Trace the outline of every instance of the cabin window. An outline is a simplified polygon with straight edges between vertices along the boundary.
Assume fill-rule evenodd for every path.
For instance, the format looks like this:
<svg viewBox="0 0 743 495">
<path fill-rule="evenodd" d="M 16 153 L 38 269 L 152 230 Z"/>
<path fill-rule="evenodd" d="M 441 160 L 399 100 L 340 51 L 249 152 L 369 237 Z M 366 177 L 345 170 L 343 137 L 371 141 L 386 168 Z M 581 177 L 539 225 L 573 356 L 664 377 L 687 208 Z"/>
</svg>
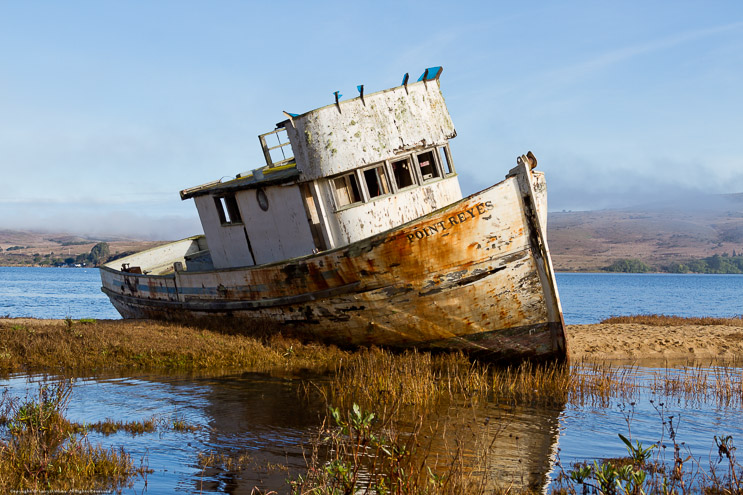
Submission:
<svg viewBox="0 0 743 495">
<path fill-rule="evenodd" d="M 390 187 L 384 165 L 379 165 L 372 168 L 367 169 L 363 171 L 364 180 L 369 194 L 369 198 L 373 198 L 385 195 L 390 193 Z"/>
<path fill-rule="evenodd" d="M 450 175 L 454 173 L 454 169 L 450 157 L 448 148 L 445 146 L 439 146 L 438 149 L 441 164 L 445 175 Z"/>
<path fill-rule="evenodd" d="M 434 157 L 433 151 L 426 151 L 428 152 L 421 153 L 417 155 L 417 159 L 422 179 L 425 181 L 431 180 L 440 177 L 440 174 L 435 162 Z"/>
<path fill-rule="evenodd" d="M 353 204 L 361 202 L 362 198 L 355 173 L 351 173 L 333 179 L 333 184 L 335 192 L 336 204 L 337 208 L 341 208 Z"/>
<path fill-rule="evenodd" d="M 321 250 L 327 249 L 327 245 L 323 232 L 323 226 L 321 223 L 319 208 L 312 190 L 310 183 L 304 183 L 300 186 L 302 192 L 305 208 L 313 239 L 314 244 L 316 249 Z"/>
<path fill-rule="evenodd" d="M 398 191 L 399 190 L 415 185 L 415 181 L 409 157 L 404 159 L 392 162 L 391 165 Z"/>
<path fill-rule="evenodd" d="M 225 225 L 230 224 L 241 224 L 242 220 L 235 196 L 230 194 L 229 196 L 219 197 L 214 197 L 215 204 L 220 220 L 221 224 Z"/>
</svg>

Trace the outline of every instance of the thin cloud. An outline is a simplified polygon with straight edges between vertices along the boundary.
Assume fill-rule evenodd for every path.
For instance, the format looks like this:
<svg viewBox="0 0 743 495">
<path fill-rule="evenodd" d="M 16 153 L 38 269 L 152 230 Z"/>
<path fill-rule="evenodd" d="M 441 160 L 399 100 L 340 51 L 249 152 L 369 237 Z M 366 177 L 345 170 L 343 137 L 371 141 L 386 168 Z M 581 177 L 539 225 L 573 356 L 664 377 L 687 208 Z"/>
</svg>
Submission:
<svg viewBox="0 0 743 495">
<path fill-rule="evenodd" d="M 640 44 L 633 45 L 608 52 L 586 61 L 550 72 L 544 75 L 553 84 L 560 82 L 567 83 L 610 66 L 626 61 L 641 55 L 668 49 L 696 40 L 743 28 L 743 22 L 736 22 L 730 24 L 695 30 Z"/>
</svg>

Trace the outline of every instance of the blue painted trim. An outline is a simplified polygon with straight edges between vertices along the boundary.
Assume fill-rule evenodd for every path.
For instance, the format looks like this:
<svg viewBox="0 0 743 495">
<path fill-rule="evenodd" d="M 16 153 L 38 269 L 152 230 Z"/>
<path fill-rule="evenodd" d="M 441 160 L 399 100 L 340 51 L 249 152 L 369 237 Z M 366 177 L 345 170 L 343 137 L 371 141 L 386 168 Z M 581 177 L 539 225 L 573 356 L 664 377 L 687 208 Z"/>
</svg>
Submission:
<svg viewBox="0 0 743 495">
<path fill-rule="evenodd" d="M 418 82 L 423 81 L 425 76 L 426 81 L 434 80 L 438 79 L 443 69 L 440 65 L 435 67 L 427 68 L 421 76 L 419 77 Z"/>
</svg>

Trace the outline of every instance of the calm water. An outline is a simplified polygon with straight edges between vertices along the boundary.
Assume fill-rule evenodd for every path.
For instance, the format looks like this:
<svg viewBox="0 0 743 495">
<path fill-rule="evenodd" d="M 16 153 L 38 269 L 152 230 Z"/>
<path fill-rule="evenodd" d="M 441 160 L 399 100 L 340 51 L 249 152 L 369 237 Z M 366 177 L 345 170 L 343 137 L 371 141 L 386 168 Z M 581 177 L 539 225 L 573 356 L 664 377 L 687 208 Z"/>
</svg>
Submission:
<svg viewBox="0 0 743 495">
<path fill-rule="evenodd" d="M 98 268 L 50 268 L 28 267 L 0 267 L 0 316 L 46 318 L 61 319 L 68 316 L 77 319 L 83 318 L 112 319 L 120 317 L 107 298 L 101 291 L 101 282 Z"/>
<path fill-rule="evenodd" d="M 176 376 L 77 377 L 68 416 L 78 422 L 93 422 L 109 418 L 126 421 L 155 417 L 166 422 L 179 417 L 201 429 L 187 434 L 165 430 L 137 436 L 124 433 L 107 436 L 91 433 L 90 440 L 108 446 L 124 446 L 137 464 L 142 460 L 154 472 L 134 485 L 138 493 L 203 492 L 250 493 L 254 485 L 286 492 L 285 480 L 303 469 L 303 448 L 315 434 L 325 411 L 322 403 L 298 399 L 299 380 L 260 374 L 246 374 L 216 377 Z M 558 451 L 562 462 L 624 455 L 626 450 L 616 434 L 627 433 L 628 412 L 633 410 L 632 436 L 646 444 L 660 439 L 663 419 L 680 418 L 678 438 L 698 457 L 709 459 L 714 435 L 726 434 L 743 440 L 742 408 L 664 399 L 645 387 L 632 397 L 617 398 L 604 405 L 569 405 L 551 408 L 478 404 L 474 420 L 462 423 L 462 410 L 441 410 L 439 423 L 448 433 L 437 437 L 432 449 L 441 453 L 450 450 L 456 439 L 448 436 L 466 430 L 473 436 L 480 435 L 495 442 L 497 456 L 490 460 L 490 476 L 499 479 L 540 479 L 551 471 L 553 454 Z M 691 316 L 733 316 L 743 313 L 743 276 L 707 275 L 560 274 L 557 279 L 565 317 L 568 324 L 596 322 L 612 315 L 658 313 Z M 0 315 L 52 318 L 119 318 L 101 291 L 97 269 L 0 268 Z M 250 455 L 249 467 L 239 470 L 199 467 L 198 454 Z M 55 378 L 20 373 L 0 380 L 0 391 L 7 388 L 11 396 L 24 397 L 41 381 Z M 642 378 L 655 370 L 639 368 L 632 371 Z M 664 403 L 663 417 L 653 405 Z M 483 453 L 474 451 L 470 455 L 475 458 Z M 288 470 L 274 468 L 278 465 L 288 466 Z"/>
<path fill-rule="evenodd" d="M 661 314 L 685 316 L 712 316 L 729 317 L 743 314 L 743 275 L 648 274 L 570 273 L 557 273 L 557 282 L 566 323 L 571 324 L 595 323 L 611 316 L 642 314 Z M 0 267 L 0 316 L 48 318 L 62 319 L 68 316 L 75 318 L 115 319 L 120 317 L 101 290 L 98 269 Z"/>
<path fill-rule="evenodd" d="M 562 273 L 557 273 L 558 287 L 565 319 L 568 324 L 594 323 L 611 316 L 643 314 L 659 314 L 683 316 L 706 316 L 729 317 L 743 314 L 743 275 L 665 274 Z"/>
<path fill-rule="evenodd" d="M 287 493 L 286 480 L 302 472 L 310 440 L 315 437 L 325 410 L 322 402 L 298 399 L 298 381 L 260 373 L 215 377 L 181 376 L 96 377 L 77 378 L 67 416 L 76 422 L 94 422 L 109 418 L 125 421 L 143 420 L 154 416 L 165 423 L 177 418 L 200 428 L 196 432 L 182 433 L 162 428 L 157 432 L 134 436 L 123 432 L 108 436 L 91 432 L 89 438 L 93 444 L 124 447 L 135 463 L 147 465 L 152 473 L 135 481 L 134 491 L 150 493 L 250 493 L 255 486 Z M 436 430 L 431 448 L 432 456 L 450 453 L 456 444 L 465 451 L 465 466 L 469 461 L 473 467 L 486 455 L 486 449 L 476 447 L 474 437 L 484 437 L 484 444 L 493 445 L 487 468 L 489 477 L 500 482 L 543 482 L 554 473 L 554 456 L 557 451 L 563 464 L 595 458 L 618 457 L 627 455 L 617 433 L 628 435 L 627 419 L 632 411 L 631 436 L 646 446 L 661 439 L 662 421 L 674 416 L 678 430 L 678 441 L 704 465 L 709 464 L 714 435 L 731 435 L 737 440 L 743 438 L 740 407 L 720 407 L 677 399 L 667 400 L 645 388 L 629 397 L 613 399 L 606 405 L 566 405 L 548 408 L 483 403 L 474 407 L 446 408 L 436 412 Z M 55 377 L 19 374 L 0 381 L 0 389 L 7 388 L 12 396 L 21 397 L 32 394 L 38 383 Z M 227 469 L 223 466 L 204 468 L 199 463 L 199 454 L 212 454 L 236 457 L 247 454 L 251 460 L 241 469 Z M 651 404 L 664 403 L 663 417 Z M 640 376 L 654 370 L 637 369 Z M 276 469 L 277 464 L 288 468 Z"/>
</svg>

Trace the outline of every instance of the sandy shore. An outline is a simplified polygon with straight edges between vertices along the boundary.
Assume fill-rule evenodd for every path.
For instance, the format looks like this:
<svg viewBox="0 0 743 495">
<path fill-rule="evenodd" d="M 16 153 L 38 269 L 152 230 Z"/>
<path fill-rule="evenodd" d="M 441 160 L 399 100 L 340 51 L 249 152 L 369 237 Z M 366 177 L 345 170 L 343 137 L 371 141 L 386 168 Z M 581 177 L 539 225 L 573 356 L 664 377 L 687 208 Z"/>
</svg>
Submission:
<svg viewBox="0 0 743 495">
<path fill-rule="evenodd" d="M 639 324 L 593 324 L 589 325 L 568 325 L 568 337 L 570 353 L 573 360 L 599 361 L 638 361 L 700 362 L 721 361 L 729 362 L 743 360 L 743 327 L 714 325 L 655 326 Z"/>
</svg>

